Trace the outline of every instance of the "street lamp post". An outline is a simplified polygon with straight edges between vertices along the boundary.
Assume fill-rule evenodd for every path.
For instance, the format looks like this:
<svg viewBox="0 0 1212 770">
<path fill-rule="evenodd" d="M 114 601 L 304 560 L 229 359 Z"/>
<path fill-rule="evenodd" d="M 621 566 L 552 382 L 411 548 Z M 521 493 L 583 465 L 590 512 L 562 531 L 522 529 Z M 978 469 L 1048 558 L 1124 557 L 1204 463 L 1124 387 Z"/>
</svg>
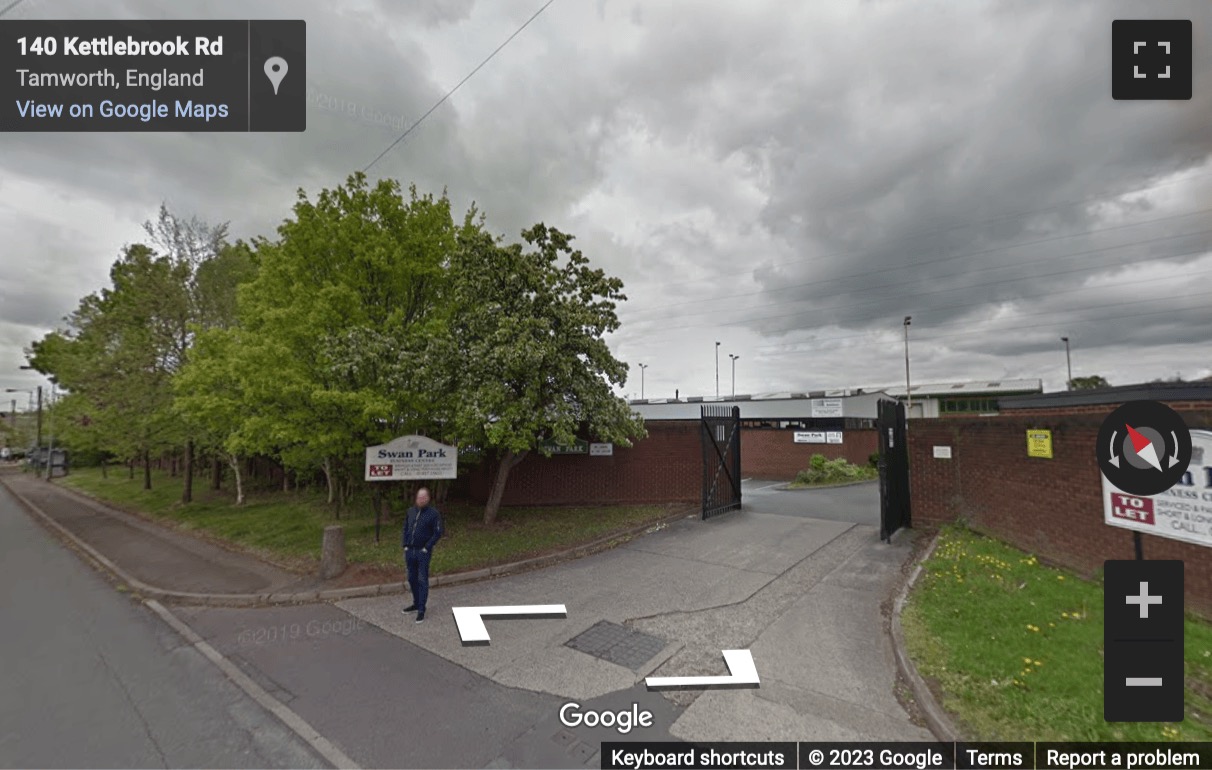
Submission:
<svg viewBox="0 0 1212 770">
<path fill-rule="evenodd" d="M 738 358 L 739 360 L 739 355 L 729 354 L 731 360 L 732 366 L 732 397 L 735 398 L 735 363 Z"/>
<path fill-rule="evenodd" d="M 645 392 L 644 384 L 646 368 L 649 366 L 643 363 L 638 364 L 641 371 L 641 401 L 645 398 L 644 392 Z"/>
<path fill-rule="evenodd" d="M 904 335 L 906 386 L 906 390 L 907 404 L 906 415 L 907 417 L 911 414 L 912 400 L 910 381 L 909 346 L 909 341 L 908 334 L 911 321 L 911 316 L 905 316 L 903 321 Z"/>
<path fill-rule="evenodd" d="M 1073 378 L 1072 373 L 1070 349 L 1070 339 L 1067 335 L 1061 338 L 1061 340 L 1065 346 L 1068 378 L 1066 384 L 1066 390 L 1071 390 Z"/>
<path fill-rule="evenodd" d="M 715 341 L 715 369 L 716 391 L 716 397 L 719 398 L 719 353 L 720 341 Z"/>
<path fill-rule="evenodd" d="M 52 481 L 54 463 L 53 462 L 54 430 L 54 425 L 53 420 L 48 421 L 49 432 L 48 437 L 47 462 L 46 482 Z M 53 408 L 54 398 L 56 390 L 56 383 L 52 380 L 51 396 L 48 402 L 48 409 Z"/>
</svg>

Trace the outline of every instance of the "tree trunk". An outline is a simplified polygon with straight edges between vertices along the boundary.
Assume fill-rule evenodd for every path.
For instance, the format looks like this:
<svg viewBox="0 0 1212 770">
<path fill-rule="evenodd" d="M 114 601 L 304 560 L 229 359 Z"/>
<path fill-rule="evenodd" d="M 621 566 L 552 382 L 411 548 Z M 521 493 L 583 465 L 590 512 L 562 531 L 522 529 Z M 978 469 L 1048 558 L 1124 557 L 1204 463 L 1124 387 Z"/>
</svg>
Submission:
<svg viewBox="0 0 1212 770">
<path fill-rule="evenodd" d="M 183 473 L 184 477 L 181 503 L 186 504 L 192 502 L 193 466 L 193 459 L 194 449 L 193 440 L 189 439 L 186 443 L 184 451 L 183 464 Z"/>
<path fill-rule="evenodd" d="M 211 478 L 211 489 L 217 491 L 221 489 L 222 473 L 222 466 L 220 458 L 217 454 L 212 457 Z"/>
<path fill-rule="evenodd" d="M 507 451 L 500 461 L 489 498 L 485 507 L 484 516 L 484 525 L 492 525 L 497 517 L 510 471 L 526 456 L 526 451 L 519 452 Z"/>
<path fill-rule="evenodd" d="M 287 468 L 283 467 L 282 490 L 284 492 L 289 492 L 291 488 L 290 481 L 289 472 Z"/>
<path fill-rule="evenodd" d="M 128 462 L 129 479 L 132 480 L 134 479 L 134 474 L 135 462 L 132 457 Z"/>
<path fill-rule="evenodd" d="M 321 467 L 326 480 L 327 490 L 327 503 L 332 506 L 335 496 L 334 480 L 332 472 L 330 459 L 326 457 Z"/>
<path fill-rule="evenodd" d="M 151 476 L 151 463 L 150 452 L 145 450 L 143 457 L 144 460 L 143 465 L 144 470 L 143 479 L 143 489 L 148 491 L 152 489 Z"/>
<path fill-rule="evenodd" d="M 235 504 L 239 506 L 245 503 L 241 471 L 239 458 L 235 455 L 229 455 L 229 462 L 234 474 L 236 490 L 236 500 Z"/>
<path fill-rule="evenodd" d="M 170 458 L 169 463 L 170 477 L 175 478 L 178 474 L 178 458 L 175 451 Z"/>
<path fill-rule="evenodd" d="M 108 479 L 106 458 L 103 456 L 100 463 L 101 467 L 101 471 L 103 479 Z"/>
</svg>

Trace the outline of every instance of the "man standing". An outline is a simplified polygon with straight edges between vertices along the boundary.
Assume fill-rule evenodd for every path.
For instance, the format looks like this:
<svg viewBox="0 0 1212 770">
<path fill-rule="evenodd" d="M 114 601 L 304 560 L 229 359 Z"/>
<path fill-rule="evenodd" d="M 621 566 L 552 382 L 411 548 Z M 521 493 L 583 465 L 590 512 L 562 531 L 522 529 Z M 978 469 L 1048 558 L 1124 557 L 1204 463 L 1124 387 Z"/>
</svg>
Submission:
<svg viewBox="0 0 1212 770">
<path fill-rule="evenodd" d="M 417 490 L 414 506 L 407 511 L 402 534 L 402 541 L 409 585 L 414 602 L 403 610 L 405 614 L 417 612 L 416 623 L 423 623 L 425 616 L 429 578 L 429 568 L 433 550 L 444 531 L 441 515 L 438 510 L 430 505 L 430 491 L 423 487 Z"/>
</svg>

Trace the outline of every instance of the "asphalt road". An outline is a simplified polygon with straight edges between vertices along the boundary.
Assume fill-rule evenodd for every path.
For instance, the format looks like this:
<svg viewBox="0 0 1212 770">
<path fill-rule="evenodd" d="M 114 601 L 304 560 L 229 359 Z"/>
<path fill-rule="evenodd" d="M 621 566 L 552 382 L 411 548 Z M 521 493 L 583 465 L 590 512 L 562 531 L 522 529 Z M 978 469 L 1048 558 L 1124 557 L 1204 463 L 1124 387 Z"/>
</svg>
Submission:
<svg viewBox="0 0 1212 770">
<path fill-rule="evenodd" d="M 33 768 L 112 767 L 325 767 L 325 763 L 309 746 L 236 687 L 218 669 L 141 604 L 124 595 L 36 523 L 8 493 L 0 487 L 0 616 L 4 623 L 0 649 L 0 766 Z"/>
<path fill-rule="evenodd" d="M 862 525 L 879 526 L 879 481 L 871 481 L 851 485 L 814 489 L 792 490 L 784 489 L 786 481 L 747 479 L 742 481 L 742 501 L 745 508 L 756 512 L 839 521 Z"/>
</svg>

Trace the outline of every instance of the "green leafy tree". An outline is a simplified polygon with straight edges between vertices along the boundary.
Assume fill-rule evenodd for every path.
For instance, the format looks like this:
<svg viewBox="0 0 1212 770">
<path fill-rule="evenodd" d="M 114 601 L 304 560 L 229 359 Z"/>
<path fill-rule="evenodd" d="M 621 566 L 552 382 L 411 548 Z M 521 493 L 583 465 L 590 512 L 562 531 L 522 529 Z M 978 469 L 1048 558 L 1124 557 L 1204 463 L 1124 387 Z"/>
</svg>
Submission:
<svg viewBox="0 0 1212 770">
<path fill-rule="evenodd" d="M 1085 377 L 1075 377 L 1070 382 L 1070 386 L 1072 390 L 1089 390 L 1110 387 L 1110 383 L 1102 376 L 1094 375 Z"/>
<path fill-rule="evenodd" d="M 419 358 L 427 338 L 445 326 L 445 270 L 460 234 L 479 231 L 473 209 L 460 225 L 453 220 L 449 198 L 419 195 L 414 186 L 405 199 L 397 182 L 386 179 L 369 186 L 364 174 L 355 174 L 341 187 L 322 191 L 313 202 L 300 190 L 293 217 L 280 227 L 278 241 L 256 240 L 257 276 L 239 290 L 240 360 L 251 362 L 239 389 L 247 407 L 232 429 L 244 451 L 273 454 L 295 470 L 322 469 L 328 481 L 330 500 L 347 501 L 360 476 L 363 447 L 405 432 L 432 431 L 434 410 Z"/>
<path fill-rule="evenodd" d="M 589 260 L 571 245 L 572 237 L 540 223 L 522 233 L 531 251 L 518 244 L 503 245 L 481 231 L 464 235 L 450 266 L 450 321 L 444 333 L 433 340 L 427 360 L 427 379 L 441 386 L 446 433 L 462 445 L 496 451 L 498 459 L 493 486 L 483 514 L 486 525 L 495 522 L 511 470 L 532 451 L 541 451 L 545 443 L 569 444 L 580 435 L 628 446 L 644 433 L 643 422 L 613 390 L 626 380 L 627 366 L 613 356 L 603 337 L 618 329 L 617 303 L 624 300 L 621 281 L 589 266 Z"/>
<path fill-rule="evenodd" d="M 90 416 L 90 427 L 105 436 L 95 446 L 122 456 L 144 459 L 144 487 L 151 488 L 150 456 L 179 440 L 178 423 L 172 419 L 170 380 L 183 361 L 188 345 L 183 326 L 188 307 L 184 268 L 141 244 L 128 246 L 110 272 L 111 286 L 82 300 L 77 310 L 67 319 L 67 329 L 53 332 L 32 345 L 27 355 L 32 366 L 87 403 L 76 405 L 79 412 Z"/>
</svg>

